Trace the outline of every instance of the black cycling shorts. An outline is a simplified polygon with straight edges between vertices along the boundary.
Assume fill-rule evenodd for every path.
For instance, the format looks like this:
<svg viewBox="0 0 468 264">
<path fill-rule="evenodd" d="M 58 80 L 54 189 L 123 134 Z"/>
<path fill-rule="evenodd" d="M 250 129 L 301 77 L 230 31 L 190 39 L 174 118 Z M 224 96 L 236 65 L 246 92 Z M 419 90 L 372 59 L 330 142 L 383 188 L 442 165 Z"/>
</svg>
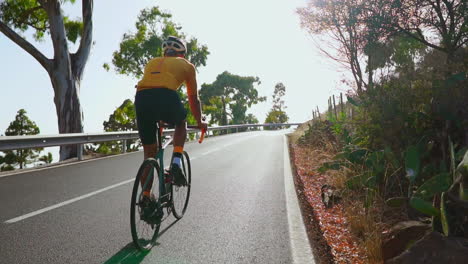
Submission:
<svg viewBox="0 0 468 264">
<path fill-rule="evenodd" d="M 155 88 L 138 91 L 136 94 L 135 99 L 135 104 L 138 129 L 140 138 L 143 144 L 154 144 L 156 141 L 156 123 L 159 121 L 175 125 L 186 119 L 187 112 L 183 105 L 177 92 L 173 90 L 164 88 Z"/>
</svg>

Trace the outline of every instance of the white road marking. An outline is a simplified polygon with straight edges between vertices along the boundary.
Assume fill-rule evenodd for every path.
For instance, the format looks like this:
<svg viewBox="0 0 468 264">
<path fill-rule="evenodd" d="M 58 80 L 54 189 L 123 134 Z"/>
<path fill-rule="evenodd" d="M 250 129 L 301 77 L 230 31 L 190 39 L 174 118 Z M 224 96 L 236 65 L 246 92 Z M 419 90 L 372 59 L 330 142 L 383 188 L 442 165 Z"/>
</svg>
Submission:
<svg viewBox="0 0 468 264">
<path fill-rule="evenodd" d="M 210 150 L 201 154 L 203 156 L 211 153 L 217 151 L 221 149 L 219 148 L 214 148 Z"/>
<path fill-rule="evenodd" d="M 32 212 L 24 215 L 13 218 L 4 222 L 4 223 L 9 224 L 18 222 L 37 215 L 53 210 L 78 201 L 92 196 L 100 193 L 120 186 L 134 181 L 134 179 L 130 179 L 125 181 L 112 185 L 90 193 L 68 200 L 45 208 L 38 210 Z M 84 161 L 55 166 L 49 168 L 55 168 L 65 166 L 73 165 L 79 163 L 94 161 L 100 159 L 93 159 Z M 228 144 L 224 145 L 224 147 L 230 146 L 241 142 L 242 141 L 258 136 L 259 135 L 253 135 L 255 136 L 246 137 L 241 140 Z M 220 150 L 222 148 L 215 148 L 200 155 L 203 156 L 209 154 L 216 151 Z M 191 158 L 191 160 L 195 160 L 201 156 Z M 4 175 L 0 177 L 4 177 L 12 175 L 12 174 L 8 175 Z M 108 157 L 100 158 L 101 159 L 114 157 L 112 156 Z M 43 168 L 38 170 L 47 169 L 47 168 Z M 130 152 L 125 155 L 131 154 Z"/>
<path fill-rule="evenodd" d="M 131 182 L 134 182 L 135 179 L 130 179 L 125 181 L 109 186 L 93 192 L 74 198 L 57 204 L 38 210 L 21 216 L 5 221 L 5 223 L 9 224 L 21 221 L 26 219 L 46 212 L 55 209 L 75 202 L 92 196 L 100 193 L 120 186 Z"/>
<path fill-rule="evenodd" d="M 308 239 L 303 221 L 302 215 L 300 210 L 293 179 L 290 162 L 288 145 L 286 136 L 284 136 L 284 172 L 285 188 L 286 202 L 287 214 L 292 255 L 293 259 L 293 263 L 297 264 L 304 263 L 314 264 L 315 263 L 313 255 L 310 247 L 310 243 Z"/>
</svg>

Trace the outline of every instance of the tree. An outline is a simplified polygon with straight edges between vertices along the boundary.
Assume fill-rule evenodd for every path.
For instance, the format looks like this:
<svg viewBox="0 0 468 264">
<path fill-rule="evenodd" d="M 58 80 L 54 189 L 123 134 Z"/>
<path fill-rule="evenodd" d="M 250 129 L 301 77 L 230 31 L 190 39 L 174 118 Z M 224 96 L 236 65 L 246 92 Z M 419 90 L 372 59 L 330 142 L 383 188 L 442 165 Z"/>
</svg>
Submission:
<svg viewBox="0 0 468 264">
<path fill-rule="evenodd" d="M 329 1 L 319 0 L 311 0 L 307 7 L 297 9 L 300 16 L 302 27 L 306 28 L 311 34 L 318 36 L 326 33 L 334 41 L 339 44 L 337 47 L 335 43 L 329 45 L 334 48 L 336 55 L 322 48 L 319 47 L 321 52 L 347 68 L 351 70 L 359 93 L 367 84 L 365 80 L 364 71 L 362 65 L 362 57 L 365 37 L 360 29 L 360 23 L 359 15 L 362 11 L 361 1 L 345 0 L 333 0 Z"/>
<path fill-rule="evenodd" d="M 136 120 L 136 112 L 134 103 L 130 99 L 126 99 L 109 117 L 108 121 L 103 122 L 104 129 L 106 132 L 125 131 L 134 131 L 138 130 Z M 117 153 L 122 152 L 122 144 L 116 141 L 108 142 L 101 143 L 95 151 L 106 154 Z M 136 151 L 141 144 L 135 144 L 137 140 L 127 140 L 126 145 L 127 151 Z"/>
<path fill-rule="evenodd" d="M 272 108 L 268 114 L 265 120 L 265 123 L 284 123 L 288 122 L 289 118 L 285 112 L 283 111 L 273 110 Z M 274 127 L 273 126 L 271 127 L 265 127 L 267 130 L 271 130 L 279 129 L 283 128 L 278 126 Z"/>
<path fill-rule="evenodd" d="M 53 157 L 51 152 L 47 152 L 49 153 L 46 155 L 41 156 L 39 159 L 39 161 L 41 161 L 45 164 L 51 164 L 53 160 Z"/>
<path fill-rule="evenodd" d="M 375 78 L 374 71 L 386 65 L 392 50 L 389 45 L 395 37 L 403 41 L 402 35 L 416 40 L 428 47 L 446 53 L 446 75 L 449 76 L 454 73 L 457 62 L 456 53 L 468 43 L 468 24 L 467 20 L 468 14 L 467 4 L 465 0 L 417 0 L 401 1 L 379 0 L 333 0 L 329 1 L 319 0 L 310 0 L 308 7 L 298 9 L 302 26 L 308 29 L 310 33 L 317 36 L 323 33 L 327 33 L 339 44 L 335 48 L 336 54 L 332 54 L 324 49 L 320 48 L 323 53 L 350 68 L 356 82 L 358 92 L 365 88 L 372 87 Z M 362 66 L 365 61 L 366 67 Z"/>
<path fill-rule="evenodd" d="M 248 124 L 258 124 L 259 122 L 259 121 L 256 117 L 256 116 L 252 114 L 248 114 L 245 120 L 245 123 Z"/>
<path fill-rule="evenodd" d="M 282 99 L 285 94 L 286 87 L 285 87 L 283 83 L 279 82 L 281 83 L 277 83 L 275 86 L 274 92 L 272 96 L 273 102 L 273 109 L 275 110 L 282 111 L 286 108 L 284 100 L 282 100 Z"/>
<path fill-rule="evenodd" d="M 203 84 L 200 90 L 200 97 L 203 104 L 203 108 L 204 112 L 210 115 L 210 124 L 216 123 L 220 125 L 226 125 L 230 123 L 239 124 L 245 123 L 247 109 L 252 105 L 266 100 L 265 97 L 258 96 L 258 92 L 254 85 L 260 83 L 259 77 L 246 77 L 235 75 L 225 71 L 217 76 L 216 80 L 211 84 Z"/>
<path fill-rule="evenodd" d="M 394 3 L 382 0 L 377 0 L 386 3 L 386 10 L 388 10 L 388 16 L 392 18 L 389 24 L 385 26 L 394 31 L 399 31 L 419 41 L 429 47 L 438 50 L 447 54 L 446 60 L 447 66 L 447 75 L 453 73 L 456 53 L 468 43 L 468 5 L 466 0 L 420 0 L 398 1 Z M 438 38 L 430 37 L 435 34 Z"/>
<path fill-rule="evenodd" d="M 265 123 L 284 123 L 288 122 L 289 118 L 284 110 L 287 108 L 283 99 L 283 98 L 285 94 L 286 88 L 283 83 L 280 82 L 275 85 L 275 88 L 272 97 L 273 105 L 266 118 Z M 266 129 L 279 129 L 282 127 L 270 127 Z"/>
<path fill-rule="evenodd" d="M 5 156 L 3 157 L 3 161 L 7 166 L 1 170 L 8 170 L 12 168 L 16 165 L 19 165 L 20 170 L 28 164 L 32 163 L 36 161 L 39 154 L 42 150 L 42 147 L 37 149 L 23 149 L 17 150 L 5 151 Z M 40 130 L 34 121 L 32 121 L 26 116 L 26 112 L 24 109 L 20 109 L 17 113 L 15 120 L 11 122 L 5 132 L 5 136 L 11 136 L 34 135 L 39 134 Z"/>
<path fill-rule="evenodd" d="M 209 53 L 207 46 L 198 44 L 198 40 L 194 38 L 187 39 L 187 36 L 180 30 L 183 28 L 171 20 L 172 16 L 171 14 L 160 11 L 158 7 L 153 7 L 141 11 L 136 23 L 136 33 L 124 34 L 119 50 L 114 52 L 112 62 L 117 73 L 132 76 L 138 79 L 142 77 L 144 68 L 148 61 L 155 57 L 162 56 L 162 42 L 169 36 L 176 36 L 187 40 L 187 48 L 186 58 L 197 67 L 206 65 L 206 60 Z M 110 66 L 107 63 L 103 65 L 105 69 L 109 70 Z"/>
<path fill-rule="evenodd" d="M 92 22 L 93 0 L 82 0 L 82 21 L 73 20 L 63 14 L 61 5 L 66 2 L 74 3 L 76 0 L 37 0 L 6 0 L 0 4 L 0 31 L 11 40 L 35 58 L 48 73 L 50 77 L 55 96 L 54 100 L 58 121 L 59 133 L 83 133 L 83 114 L 79 97 L 80 83 L 92 44 Z M 53 58 L 48 58 L 29 42 L 12 29 L 24 32 L 30 29 L 34 31 L 34 39 L 38 41 L 43 40 L 47 32 L 51 38 L 54 50 Z M 76 157 L 77 149 L 73 146 L 61 146 L 60 151 L 60 160 Z M 71 53 L 69 49 L 69 41 L 75 43 L 80 37 L 80 43 L 76 52 Z"/>
<path fill-rule="evenodd" d="M 10 153 L 6 153 L 4 157 L 1 158 L 0 165 L 3 165 L 0 167 L 0 171 L 10 171 L 15 169 L 16 168 L 12 165 L 15 164 L 15 158 L 16 158 L 13 152 L 8 152 Z"/>
<path fill-rule="evenodd" d="M 136 117 L 136 112 L 134 103 L 130 99 L 126 99 L 109 117 L 108 121 L 103 122 L 104 129 L 106 132 L 117 131 L 126 131 L 137 130 Z"/>
</svg>

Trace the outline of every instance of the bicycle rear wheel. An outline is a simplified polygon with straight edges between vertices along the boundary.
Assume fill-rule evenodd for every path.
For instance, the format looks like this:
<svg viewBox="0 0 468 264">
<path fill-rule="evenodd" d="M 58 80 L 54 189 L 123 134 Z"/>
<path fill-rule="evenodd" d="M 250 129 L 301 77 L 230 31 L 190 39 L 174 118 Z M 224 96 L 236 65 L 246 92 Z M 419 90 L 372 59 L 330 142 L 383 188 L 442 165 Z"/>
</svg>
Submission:
<svg viewBox="0 0 468 264">
<path fill-rule="evenodd" d="M 163 214 L 160 198 L 159 181 L 159 165 L 156 160 L 152 158 L 147 158 L 142 164 L 139 169 L 134 183 L 131 200 L 131 211 L 130 215 L 131 231 L 134 244 L 140 250 L 145 251 L 150 250 L 154 245 L 158 236 Z M 150 191 L 150 198 L 143 197 L 143 191 L 145 190 Z"/>
<path fill-rule="evenodd" d="M 180 219 L 182 218 L 187 208 L 189 200 L 190 195 L 191 183 L 191 166 L 189 157 L 187 152 L 184 151 L 181 161 L 182 169 L 181 167 L 183 173 L 186 178 L 187 185 L 183 186 L 177 186 L 173 184 L 171 190 L 172 204 L 173 214 L 175 218 Z"/>
</svg>

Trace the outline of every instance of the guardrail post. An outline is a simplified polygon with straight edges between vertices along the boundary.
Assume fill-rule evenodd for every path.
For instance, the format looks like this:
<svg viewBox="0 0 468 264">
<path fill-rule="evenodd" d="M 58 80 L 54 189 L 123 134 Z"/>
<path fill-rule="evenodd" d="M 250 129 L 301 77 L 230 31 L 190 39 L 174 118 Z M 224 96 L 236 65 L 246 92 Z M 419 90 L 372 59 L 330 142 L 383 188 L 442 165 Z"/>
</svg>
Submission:
<svg viewBox="0 0 468 264">
<path fill-rule="evenodd" d="M 122 153 L 126 153 L 127 151 L 127 141 L 125 138 L 122 142 Z"/>
<path fill-rule="evenodd" d="M 239 131 L 239 128 L 236 128 L 236 133 L 240 132 Z"/>
<path fill-rule="evenodd" d="M 83 144 L 78 144 L 77 147 L 77 157 L 79 161 L 82 161 L 83 159 Z"/>
</svg>

